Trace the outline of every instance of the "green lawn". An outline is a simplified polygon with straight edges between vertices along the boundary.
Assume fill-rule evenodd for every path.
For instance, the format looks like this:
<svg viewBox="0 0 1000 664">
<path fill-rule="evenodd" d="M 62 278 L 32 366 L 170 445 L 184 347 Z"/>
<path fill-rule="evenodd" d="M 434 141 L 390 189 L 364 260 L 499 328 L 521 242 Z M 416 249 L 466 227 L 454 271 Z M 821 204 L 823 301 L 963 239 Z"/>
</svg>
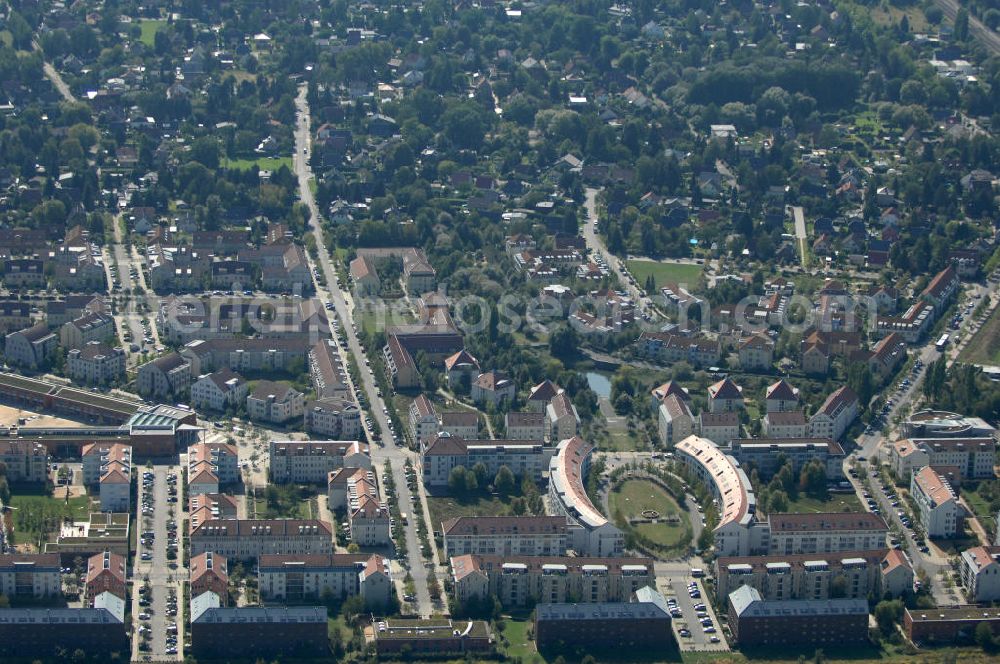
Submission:
<svg viewBox="0 0 1000 664">
<path fill-rule="evenodd" d="M 968 504 L 972 509 L 978 519 L 985 529 L 990 532 L 994 529 L 995 511 L 991 509 L 989 502 L 983 496 L 978 493 L 979 483 L 971 484 L 961 486 L 961 496 Z"/>
<path fill-rule="evenodd" d="M 860 512 L 864 511 L 856 494 L 852 493 L 830 494 L 827 501 L 822 501 L 800 494 L 797 500 L 789 501 L 787 512 L 792 513 L 848 512 Z"/>
<path fill-rule="evenodd" d="M 544 661 L 535 649 L 534 642 L 528 638 L 528 629 L 531 623 L 525 620 L 517 620 L 506 618 L 504 622 L 503 636 L 507 641 L 506 654 L 508 659 L 519 658 L 524 662 L 539 661 Z"/>
<path fill-rule="evenodd" d="M 961 351 L 959 360 L 970 363 L 983 364 L 995 364 L 1000 363 L 1000 307 L 997 307 L 972 338 Z"/>
<path fill-rule="evenodd" d="M 633 479 L 624 482 L 612 492 L 609 498 L 609 505 L 612 516 L 620 513 L 626 519 L 640 517 L 643 510 L 656 510 L 664 518 L 672 515 L 680 517 L 680 522 L 675 525 L 666 523 L 650 523 L 631 526 L 639 534 L 664 547 L 671 547 L 680 545 L 690 525 L 687 514 L 681 510 L 675 499 L 659 486 L 643 479 Z M 627 527 L 628 523 L 622 523 L 621 526 Z"/>
<path fill-rule="evenodd" d="M 27 495 L 22 493 L 12 495 L 10 505 L 13 515 L 14 533 L 16 543 L 37 543 L 42 532 L 51 533 L 57 532 L 64 518 L 68 518 L 79 521 L 86 521 L 91 509 L 90 497 L 84 496 L 71 498 L 67 501 L 62 497 L 39 495 Z"/>
<path fill-rule="evenodd" d="M 139 22 L 141 33 L 140 41 L 147 46 L 151 48 L 154 47 L 156 33 L 166 25 L 166 20 L 144 20 Z"/>
<path fill-rule="evenodd" d="M 13 37 L 9 30 L 4 30 L 0 32 L 0 43 L 10 48 L 13 44 Z"/>
<path fill-rule="evenodd" d="M 251 159 L 230 159 L 226 158 L 222 160 L 221 166 L 228 169 L 249 170 L 255 165 L 261 170 L 272 171 L 276 171 L 282 166 L 287 166 L 290 171 L 293 167 L 291 157 L 263 157 Z"/>
<path fill-rule="evenodd" d="M 668 283 L 686 284 L 690 290 L 694 287 L 703 270 L 703 265 L 680 263 L 663 263 L 652 261 L 633 260 L 627 262 L 627 266 L 641 289 L 645 286 L 647 276 L 652 275 L 658 288 Z"/>
<path fill-rule="evenodd" d="M 599 448 L 611 451 L 641 451 L 648 448 L 637 436 L 632 435 L 626 430 L 620 431 L 616 430 L 609 433 L 606 444 L 602 443 Z"/>
</svg>

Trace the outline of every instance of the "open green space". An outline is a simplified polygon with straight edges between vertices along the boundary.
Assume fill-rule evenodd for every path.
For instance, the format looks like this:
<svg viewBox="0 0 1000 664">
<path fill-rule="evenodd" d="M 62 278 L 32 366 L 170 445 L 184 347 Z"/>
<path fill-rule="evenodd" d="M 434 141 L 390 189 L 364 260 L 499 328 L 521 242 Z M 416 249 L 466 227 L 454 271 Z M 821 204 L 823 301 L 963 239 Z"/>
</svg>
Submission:
<svg viewBox="0 0 1000 664">
<path fill-rule="evenodd" d="M 1000 306 L 995 310 L 961 351 L 959 360 L 965 362 L 973 364 L 1000 364 Z"/>
<path fill-rule="evenodd" d="M 139 22 L 141 32 L 140 41 L 150 48 L 154 47 L 156 33 L 166 25 L 166 21 L 161 19 L 152 19 L 150 20 L 143 20 Z"/>
<path fill-rule="evenodd" d="M 86 496 L 67 498 L 49 495 L 29 494 L 21 492 L 11 496 L 10 505 L 14 529 L 14 538 L 16 543 L 37 544 L 42 534 L 58 532 L 64 519 L 83 521 L 87 519 L 91 509 L 91 499 Z"/>
<path fill-rule="evenodd" d="M 253 502 L 253 508 L 258 519 L 278 519 L 282 518 L 301 519 L 307 519 L 312 518 L 311 498 L 315 493 L 315 489 L 303 486 L 269 484 L 266 489 L 257 492 Z"/>
<path fill-rule="evenodd" d="M 293 168 L 291 156 L 287 157 L 262 157 L 250 159 L 234 159 L 224 158 L 221 163 L 222 167 L 230 169 L 243 170 L 249 170 L 256 165 L 259 170 L 271 171 L 275 171 L 286 165 L 290 171 Z"/>
<path fill-rule="evenodd" d="M 846 493 L 830 494 L 827 500 L 823 501 L 809 496 L 804 493 L 800 493 L 796 500 L 789 500 L 787 512 L 792 513 L 850 512 L 864 512 L 856 493 Z"/>
<path fill-rule="evenodd" d="M 537 653 L 533 640 L 529 640 L 528 633 L 531 622 L 524 620 L 504 619 L 504 628 L 501 633 L 507 644 L 505 650 L 508 659 L 519 658 L 524 662 L 537 661 L 542 661 L 541 656 Z"/>
<path fill-rule="evenodd" d="M 619 526 L 632 529 L 638 534 L 655 544 L 665 547 L 672 547 L 685 544 L 684 539 L 690 531 L 690 523 L 687 515 L 668 492 L 653 482 L 643 479 L 631 479 L 625 481 L 612 491 L 609 497 L 609 505 L 611 513 Z M 644 510 L 654 510 L 659 513 L 658 523 L 649 523 L 629 524 L 628 519 L 641 518 Z M 665 522 L 672 517 L 677 517 L 675 522 Z"/>
<path fill-rule="evenodd" d="M 995 516 L 997 510 L 992 506 L 996 504 L 994 489 L 1000 482 L 996 481 L 988 482 L 965 483 L 961 488 L 961 496 L 970 507 L 982 526 L 989 533 L 995 533 L 998 526 Z"/>
<path fill-rule="evenodd" d="M 432 531 L 440 531 L 441 523 L 449 519 L 465 516 L 495 516 L 509 514 L 509 499 L 505 501 L 495 496 L 488 497 L 480 495 L 456 498 L 449 496 L 427 496 L 428 506 L 433 526 Z"/>
<path fill-rule="evenodd" d="M 654 261 L 636 260 L 631 260 L 626 262 L 628 268 L 640 287 L 644 287 L 647 277 L 652 274 L 655 283 L 658 288 L 668 283 L 686 284 L 689 289 L 694 287 L 703 270 L 703 265 L 683 263 L 663 263 Z"/>
<path fill-rule="evenodd" d="M 611 451 L 641 451 L 647 449 L 647 445 L 637 436 L 626 430 L 615 430 L 608 432 L 607 438 L 602 438 L 599 442 L 600 449 Z"/>
</svg>

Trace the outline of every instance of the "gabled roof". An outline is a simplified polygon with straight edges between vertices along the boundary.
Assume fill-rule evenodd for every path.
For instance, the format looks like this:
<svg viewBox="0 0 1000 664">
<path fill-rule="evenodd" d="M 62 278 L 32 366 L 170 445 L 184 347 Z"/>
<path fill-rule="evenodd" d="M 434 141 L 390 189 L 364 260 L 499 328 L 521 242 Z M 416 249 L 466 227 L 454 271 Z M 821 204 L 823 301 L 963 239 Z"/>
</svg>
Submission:
<svg viewBox="0 0 1000 664">
<path fill-rule="evenodd" d="M 651 390 L 651 393 L 654 399 L 661 401 L 671 395 L 675 395 L 682 400 L 690 402 L 691 398 L 687 391 L 678 383 L 674 381 L 669 381 Z"/>
<path fill-rule="evenodd" d="M 766 393 L 766 400 L 798 401 L 798 390 L 790 385 L 785 379 L 780 379 L 768 387 Z"/>
<path fill-rule="evenodd" d="M 478 360 L 464 349 L 447 358 L 444 363 L 447 371 L 451 371 L 454 367 L 464 365 L 470 365 L 479 368 L 479 364 Z"/>
<path fill-rule="evenodd" d="M 731 379 L 727 377 L 708 387 L 709 397 L 712 399 L 742 399 L 742 394 L 740 389 Z"/>
<path fill-rule="evenodd" d="M 562 390 L 549 380 L 546 380 L 541 383 L 533 387 L 528 398 L 528 401 L 543 401 L 548 402 L 557 394 Z"/>
</svg>

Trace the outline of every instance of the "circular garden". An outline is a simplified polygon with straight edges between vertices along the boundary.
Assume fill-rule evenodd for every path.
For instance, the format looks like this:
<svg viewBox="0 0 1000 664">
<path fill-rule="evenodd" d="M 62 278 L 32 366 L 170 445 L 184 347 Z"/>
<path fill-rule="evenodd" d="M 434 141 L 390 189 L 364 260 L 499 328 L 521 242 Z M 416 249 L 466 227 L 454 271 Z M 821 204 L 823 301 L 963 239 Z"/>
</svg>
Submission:
<svg viewBox="0 0 1000 664">
<path fill-rule="evenodd" d="M 692 532 L 687 512 L 681 508 L 673 497 L 664 487 L 652 480 L 643 478 L 630 478 L 621 482 L 612 489 L 608 497 L 610 512 L 617 526 L 632 537 L 637 547 L 663 554 L 679 551 L 687 547 L 690 543 Z"/>
</svg>

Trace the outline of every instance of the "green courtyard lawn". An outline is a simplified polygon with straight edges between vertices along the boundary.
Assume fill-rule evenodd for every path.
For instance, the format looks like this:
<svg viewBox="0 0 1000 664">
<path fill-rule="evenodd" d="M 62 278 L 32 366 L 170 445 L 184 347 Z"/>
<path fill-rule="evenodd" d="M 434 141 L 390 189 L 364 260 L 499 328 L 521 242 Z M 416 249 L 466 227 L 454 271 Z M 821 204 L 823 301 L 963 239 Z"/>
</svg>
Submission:
<svg viewBox="0 0 1000 664">
<path fill-rule="evenodd" d="M 472 497 L 432 496 L 427 497 L 429 511 L 432 522 L 432 531 L 440 531 L 442 522 L 454 518 L 465 516 L 495 516 L 508 514 L 509 500 L 503 500 L 498 497 L 477 495 Z"/>
<path fill-rule="evenodd" d="M 519 658 L 526 663 L 536 661 L 540 662 L 545 660 L 537 653 L 533 640 L 528 639 L 528 630 L 531 624 L 528 620 L 517 620 L 510 618 L 504 618 L 504 628 L 501 633 L 507 642 L 505 652 L 508 659 Z"/>
<path fill-rule="evenodd" d="M 1000 308 L 998 306 L 962 350 L 959 356 L 960 361 L 978 364 L 1000 364 Z"/>
<path fill-rule="evenodd" d="M 637 282 L 640 288 L 644 288 L 647 277 L 651 274 L 658 288 L 667 283 L 686 284 L 690 290 L 697 282 L 703 270 L 703 265 L 683 263 L 663 263 L 654 261 L 632 260 L 627 262 L 627 267 Z"/>
<path fill-rule="evenodd" d="M 257 519 L 280 519 L 284 518 L 297 519 L 308 519 L 313 518 L 311 501 L 316 489 L 304 486 L 269 484 L 266 489 L 257 491 L 252 506 Z"/>
<path fill-rule="evenodd" d="M 155 34 L 166 25 L 166 20 L 156 19 L 154 20 L 143 20 L 139 22 L 141 32 L 140 41 L 148 47 L 153 48 L 155 44 Z"/>
<path fill-rule="evenodd" d="M 260 170 L 271 171 L 275 171 L 285 166 L 292 170 L 292 157 L 261 157 L 250 159 L 230 159 L 226 158 L 222 160 L 221 165 L 224 168 L 242 170 L 250 170 L 255 164 Z"/>
<path fill-rule="evenodd" d="M 787 512 L 792 513 L 850 512 L 860 512 L 864 510 L 856 494 L 852 493 L 831 493 L 826 501 L 819 500 L 808 496 L 801 492 L 796 500 L 790 500 Z"/>
<path fill-rule="evenodd" d="M 609 495 L 609 506 L 612 517 L 618 520 L 619 514 L 625 522 L 617 525 L 626 528 L 633 529 L 636 533 L 658 545 L 668 548 L 686 544 L 683 539 L 690 534 L 690 525 L 688 515 L 680 508 L 675 499 L 659 486 L 645 479 L 631 479 L 622 483 Z M 676 515 L 680 520 L 675 524 L 662 522 L 630 525 L 626 521 L 631 518 L 639 518 L 644 510 L 656 510 L 662 519 Z"/>
<path fill-rule="evenodd" d="M 14 493 L 10 500 L 14 529 L 14 538 L 16 543 L 37 544 L 42 533 L 57 533 L 65 517 L 77 521 L 86 521 L 91 510 L 91 499 L 87 496 L 81 496 L 65 499 L 57 488 L 57 496 L 21 493 Z"/>
</svg>

